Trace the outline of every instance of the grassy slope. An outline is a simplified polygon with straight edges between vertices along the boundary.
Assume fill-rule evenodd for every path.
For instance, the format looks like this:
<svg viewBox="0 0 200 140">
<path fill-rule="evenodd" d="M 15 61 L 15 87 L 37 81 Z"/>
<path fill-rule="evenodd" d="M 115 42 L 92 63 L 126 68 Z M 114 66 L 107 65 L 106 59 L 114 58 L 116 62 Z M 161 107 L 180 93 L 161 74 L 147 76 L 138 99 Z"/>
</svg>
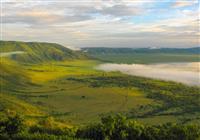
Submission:
<svg viewBox="0 0 200 140">
<path fill-rule="evenodd" d="M 77 124 L 84 123 L 88 123 L 92 121 L 97 120 L 100 114 L 112 112 L 120 112 L 127 111 L 133 107 L 139 105 L 145 104 L 152 103 L 152 100 L 145 98 L 141 92 L 134 88 L 130 90 L 125 88 L 114 87 L 104 88 L 95 88 L 91 87 L 86 83 L 78 83 L 67 79 L 73 77 L 96 76 L 103 76 L 105 73 L 91 69 L 99 62 L 95 61 L 87 60 L 77 60 L 73 61 L 68 61 L 56 63 L 47 64 L 39 65 L 23 66 L 28 71 L 30 79 L 35 83 L 39 83 L 43 86 L 32 88 L 28 87 L 18 92 L 24 93 L 20 95 L 23 99 L 24 94 L 29 93 L 24 99 L 28 102 L 37 106 L 42 110 L 52 115 L 57 119 L 67 121 L 67 123 Z M 122 106 L 128 93 L 129 99 L 125 106 Z M 118 75 L 118 73 L 111 73 L 108 75 Z M 50 66 L 53 69 L 49 69 Z"/>
<path fill-rule="evenodd" d="M 194 109 L 194 105 L 199 106 L 195 101 L 199 99 L 198 93 L 195 92 L 194 96 L 190 94 L 193 89 L 182 85 L 177 85 L 174 83 L 152 80 L 144 78 L 129 77 L 118 73 L 106 73 L 92 69 L 100 62 L 86 59 L 83 60 L 77 59 L 61 61 L 49 61 L 37 63 L 17 63 L 5 58 L 1 58 L 1 94 L 2 92 L 1 101 L 1 111 L 9 109 L 14 110 L 23 114 L 28 118 L 37 119 L 41 119 L 37 115 L 47 118 L 47 114 L 56 118 L 56 120 L 64 121 L 68 124 L 81 124 L 90 123 L 98 120 L 99 116 L 104 113 L 119 113 L 119 112 L 127 114 L 134 111 L 139 114 L 143 114 L 149 110 L 152 111 L 158 107 L 165 107 L 168 98 L 171 99 L 171 94 L 175 94 L 177 90 L 172 90 L 172 93 L 168 91 L 170 85 L 175 89 L 185 89 L 186 92 L 182 95 L 178 93 L 170 108 L 163 108 L 162 112 L 156 112 L 164 114 L 160 115 L 155 113 L 142 117 L 137 118 L 142 121 L 155 124 L 159 122 L 180 121 L 180 117 L 191 118 L 188 114 L 182 114 L 176 115 L 172 113 L 165 113 L 165 111 L 179 112 L 174 103 L 183 103 L 185 99 L 189 99 L 188 106 L 191 110 Z M 165 91 L 162 96 L 158 95 L 164 98 L 157 98 L 153 93 L 151 98 L 148 91 L 149 90 L 156 90 L 159 94 L 161 89 Z M 197 117 L 199 114 L 198 110 L 191 113 L 195 121 L 199 119 Z M 29 114 L 28 110 L 34 110 L 32 115 Z M 129 86 L 130 79 L 134 85 Z M 142 90 L 146 87 L 148 90 Z M 123 85 L 118 85 L 119 82 Z M 111 77 L 111 79 L 105 79 Z M 34 112 L 39 112 L 38 114 Z"/>
<path fill-rule="evenodd" d="M 127 111 L 134 106 L 151 103 L 153 101 L 150 99 L 146 99 L 143 94 L 136 89 L 125 89 L 117 87 L 101 88 L 96 88 L 90 87 L 85 83 L 74 82 L 66 79 L 73 77 L 94 76 L 101 76 L 105 73 L 91 69 L 100 62 L 88 60 L 76 60 L 72 61 L 58 62 L 38 64 L 26 65 L 15 64 L 15 68 L 19 75 L 19 68 L 25 72 L 32 84 L 26 83 L 23 87 L 19 88 L 14 88 L 14 90 L 5 89 L 1 92 L 8 96 L 3 96 L 0 98 L 6 102 L 1 102 L 2 108 L 13 110 L 17 102 L 27 104 L 23 106 L 17 105 L 16 111 L 22 113 L 27 116 L 26 112 L 30 107 L 28 106 L 33 106 L 42 112 L 49 114 L 60 120 L 64 120 L 68 123 L 77 124 L 84 123 L 88 123 L 98 119 L 99 115 L 103 113 Z M 122 106 L 128 93 L 129 99 L 125 106 Z M 114 73 L 110 75 L 119 75 Z M 6 85 L 1 85 L 2 88 Z M 44 117 L 46 116 L 44 113 Z"/>
<path fill-rule="evenodd" d="M 49 61 L 59 61 L 69 59 L 71 59 L 86 58 L 86 56 L 79 52 L 76 52 L 62 46 L 58 44 L 52 43 L 45 43 L 29 42 L 25 42 L 7 41 L 0 41 L 0 51 L 1 53 L 16 52 L 24 52 L 21 54 L 14 54 L 9 57 L 12 59 L 21 62 L 35 63 Z"/>
<path fill-rule="evenodd" d="M 26 116 L 41 116 L 45 114 L 43 113 L 36 107 L 32 105 L 27 103 L 24 101 L 19 99 L 14 96 L 9 95 L 7 94 L 1 93 L 0 96 L 0 110 L 5 112 L 8 111 L 16 111 L 21 114 L 24 114 Z"/>
<path fill-rule="evenodd" d="M 24 101 L 16 96 L 19 93 L 15 92 L 19 90 L 19 89 L 23 89 L 27 86 L 30 85 L 28 76 L 27 75 L 26 70 L 22 69 L 17 63 L 11 60 L 5 58 L 1 58 L 0 68 L 0 85 L 1 89 L 0 94 L 0 117 L 3 118 L 5 114 L 9 113 L 10 112 L 17 112 L 26 116 L 27 117 L 37 117 L 44 116 L 45 113 L 33 105 Z M 29 122 L 28 118 L 27 121 L 27 123 L 32 123 L 36 121 L 33 121 L 33 120 Z"/>
<path fill-rule="evenodd" d="M 27 75 L 25 70 L 21 69 L 20 68 L 20 67 L 16 62 L 6 58 L 0 57 L 0 79 L 1 83 L 2 87 L 1 85 L 1 90 L 8 89 L 8 90 L 12 88 L 13 89 L 19 88 L 20 86 L 20 88 L 26 85 L 26 82 L 28 82 L 28 78 L 29 79 Z"/>
<path fill-rule="evenodd" d="M 39 110 L 56 118 L 56 120 L 63 121 L 69 124 L 81 124 L 90 123 L 99 119 L 99 115 L 106 113 L 117 113 L 121 112 L 126 114 L 130 112 L 130 116 L 132 116 L 131 112 L 135 111 L 139 114 L 144 114 L 149 111 L 160 108 L 163 110 L 158 112 L 138 118 L 139 121 L 155 124 L 159 122 L 179 121 L 183 118 L 192 118 L 188 113 L 175 114 L 180 112 L 176 105 L 170 106 L 170 108 L 166 108 L 165 103 L 170 101 L 166 100 L 171 97 L 171 93 L 167 90 L 172 88 L 172 95 L 177 91 L 177 97 L 173 99 L 172 104 L 181 103 L 185 102 L 185 99 L 192 99 L 188 101 L 188 106 L 191 110 L 194 109 L 193 105 L 199 97 L 197 92 L 194 90 L 181 85 L 177 85 L 174 83 L 140 78 L 128 77 L 118 73 L 106 73 L 92 69 L 92 68 L 100 62 L 88 60 L 75 60 L 73 61 L 69 61 L 27 65 L 21 65 L 20 67 L 24 69 L 33 84 L 26 85 L 25 88 L 18 89 L 14 91 L 8 91 L 9 95 L 14 95 L 19 99 L 35 107 Z M 160 91 L 159 86 L 162 91 L 165 91 L 163 98 L 149 97 L 149 94 L 148 90 Z M 191 113 L 193 119 L 198 121 L 198 110 Z M 181 88 L 187 92 L 182 95 Z M 133 85 L 129 86 L 128 82 L 132 81 Z M 190 94 L 192 90 L 195 91 L 191 96 Z M 110 78 L 106 80 L 106 82 L 104 78 Z M 147 90 L 143 90 L 146 86 Z M 118 85 L 119 82 L 123 85 Z M 37 86 L 33 85 L 37 83 Z M 167 112 L 173 112 L 171 113 L 165 113 Z M 46 118 L 46 115 L 42 116 Z"/>
</svg>

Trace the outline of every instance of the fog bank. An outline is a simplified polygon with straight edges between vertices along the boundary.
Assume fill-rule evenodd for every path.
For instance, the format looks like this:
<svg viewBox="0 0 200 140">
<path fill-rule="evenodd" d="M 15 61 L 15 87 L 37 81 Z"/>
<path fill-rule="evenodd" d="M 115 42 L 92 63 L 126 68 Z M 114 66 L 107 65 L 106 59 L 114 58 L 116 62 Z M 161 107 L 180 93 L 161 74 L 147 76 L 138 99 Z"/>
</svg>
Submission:
<svg viewBox="0 0 200 140">
<path fill-rule="evenodd" d="M 4 57 L 9 56 L 16 54 L 22 54 L 26 52 L 23 51 L 15 51 L 11 52 L 6 52 L 0 53 L 0 57 Z"/>
<path fill-rule="evenodd" d="M 99 65 L 99 66 L 95 68 L 99 70 L 110 71 L 118 71 L 123 73 L 126 74 L 132 75 L 145 77 L 159 79 L 170 81 L 180 82 L 189 85 L 200 85 L 200 62 L 195 62 L 193 63 L 175 63 L 155 64 L 148 65 L 138 64 L 112 64 L 108 63 Z"/>
</svg>

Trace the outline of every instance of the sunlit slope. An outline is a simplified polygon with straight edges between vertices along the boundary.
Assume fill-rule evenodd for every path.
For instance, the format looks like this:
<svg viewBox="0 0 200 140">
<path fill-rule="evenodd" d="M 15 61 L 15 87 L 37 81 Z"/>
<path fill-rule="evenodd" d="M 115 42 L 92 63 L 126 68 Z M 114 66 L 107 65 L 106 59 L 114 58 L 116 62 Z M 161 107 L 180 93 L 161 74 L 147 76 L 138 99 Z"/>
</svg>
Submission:
<svg viewBox="0 0 200 140">
<path fill-rule="evenodd" d="M 8 90 L 14 90 L 18 88 L 21 88 L 25 86 L 29 83 L 29 79 L 25 70 L 22 68 L 15 62 L 9 59 L 5 58 L 1 58 L 0 61 L 0 78 L 1 84 L 0 82 L 1 87 L 1 91 Z"/>
<path fill-rule="evenodd" d="M 0 96 L 0 107 L 1 113 L 7 113 L 9 111 L 16 112 L 26 116 L 41 116 L 45 114 L 41 112 L 43 111 L 41 111 L 36 107 L 24 101 L 19 99 L 14 96 L 9 95 L 7 94 L 1 93 Z"/>
<path fill-rule="evenodd" d="M 55 61 L 60 61 L 68 59 L 81 59 L 86 57 L 83 53 L 71 50 L 65 47 L 58 44 L 52 43 L 47 43 L 29 42 L 25 42 L 7 41 L 0 41 L 0 52 L 3 53 L 7 53 L 7 57 L 9 52 L 10 53 L 12 54 L 9 56 L 12 60 L 16 60 L 22 62 L 36 62 Z M 15 54 L 13 54 L 13 52 L 18 52 Z"/>
<path fill-rule="evenodd" d="M 41 116 L 45 114 L 35 106 L 30 104 L 22 99 L 18 98 L 21 93 L 16 92 L 20 89 L 23 89 L 31 85 L 33 86 L 29 81 L 29 79 L 25 70 L 19 65 L 15 62 L 6 58 L 1 58 L 0 65 L 0 89 L 1 87 L 0 95 L 0 116 L 4 115 L 7 112 L 16 112 L 24 115 L 25 116 Z"/>
<path fill-rule="evenodd" d="M 99 115 L 106 113 L 115 112 L 120 112 L 129 111 L 132 107 L 152 103 L 152 99 L 146 99 L 144 95 L 136 89 L 123 89 L 119 87 L 115 87 L 101 88 L 90 87 L 86 82 L 81 83 L 70 80 L 74 77 L 97 76 L 102 77 L 110 75 L 118 75 L 118 73 L 113 73 L 107 74 L 103 72 L 93 69 L 99 62 L 91 60 L 78 60 L 35 64 L 22 64 L 16 63 L 4 58 L 4 61 L 1 61 L 2 71 L 2 79 L 1 86 L 4 90 L 1 94 L 1 102 L 0 106 L 2 111 L 13 110 L 17 112 L 26 116 L 40 116 L 46 117 L 47 115 L 51 116 L 55 117 L 56 119 L 64 121 L 68 124 L 76 124 L 89 123 L 98 120 Z M 14 77 L 16 77 L 19 76 L 20 78 L 15 80 Z M 126 103 L 126 98 L 128 95 L 129 99 Z M 41 115 L 43 114 L 39 112 L 44 112 L 45 115 Z M 34 111 L 29 113 L 30 110 Z"/>
<path fill-rule="evenodd" d="M 52 81 L 65 76 L 77 76 L 90 75 L 94 74 L 95 75 L 99 72 L 97 72 L 92 68 L 99 63 L 99 62 L 91 60 L 72 60 L 70 61 L 56 62 L 37 64 L 29 66 L 27 66 L 23 67 L 27 70 L 29 78 L 30 78 L 33 83 L 37 83 L 46 82 Z"/>
<path fill-rule="evenodd" d="M 101 114 L 120 113 L 127 115 L 130 119 L 134 119 L 151 124 L 154 124 L 170 122 L 184 122 L 199 121 L 200 105 L 199 103 L 200 95 L 198 87 L 191 87 L 176 83 L 137 77 L 124 75 L 117 72 L 105 72 L 95 69 L 96 66 L 102 62 L 89 59 L 80 59 L 80 57 L 71 59 L 57 60 L 46 59 L 45 61 L 34 61 L 28 62 L 17 59 L 13 60 L 12 55 L 5 54 L 1 57 L 0 70 L 1 85 L 0 108 L 2 114 L 8 110 L 13 110 L 30 118 L 36 120 L 45 119 L 49 116 L 53 117 L 57 121 L 61 122 L 64 124 L 76 125 L 97 122 Z M 13 56 L 24 56 L 24 53 L 17 53 Z M 19 52 L 23 50 L 15 50 Z M 40 57 L 44 55 L 41 53 Z"/>
</svg>

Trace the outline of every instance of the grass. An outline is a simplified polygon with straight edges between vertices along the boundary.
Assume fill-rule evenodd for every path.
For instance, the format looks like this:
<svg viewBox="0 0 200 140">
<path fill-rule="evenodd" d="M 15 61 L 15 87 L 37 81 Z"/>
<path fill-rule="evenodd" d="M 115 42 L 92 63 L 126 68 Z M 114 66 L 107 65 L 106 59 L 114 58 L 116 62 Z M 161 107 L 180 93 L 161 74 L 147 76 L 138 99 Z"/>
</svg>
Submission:
<svg viewBox="0 0 200 140">
<path fill-rule="evenodd" d="M 15 60 L 19 62 L 32 63 L 46 62 L 51 61 L 61 61 L 65 60 L 82 59 L 87 58 L 85 55 L 80 52 L 76 52 L 69 49 L 65 47 L 58 44 L 52 43 L 33 42 L 29 42 L 11 41 L 0 41 L 0 53 L 7 54 L 5 53 L 10 53 L 9 58 L 13 60 Z M 14 52 L 23 52 L 23 54 L 11 54 Z"/>
<path fill-rule="evenodd" d="M 1 93 L 0 96 L 1 110 L 8 111 L 8 110 L 12 111 L 16 111 L 25 115 L 30 116 L 41 116 L 45 114 L 43 113 L 39 110 L 38 109 L 38 108 L 29 104 L 24 101 L 17 98 L 13 96 Z"/>
<path fill-rule="evenodd" d="M 99 121 L 99 115 L 116 113 L 129 114 L 131 110 L 137 110 L 141 114 L 147 110 L 140 110 L 141 106 L 146 107 L 150 106 L 150 112 L 152 109 L 151 107 L 161 106 L 168 101 L 163 98 L 149 97 L 148 90 L 162 88 L 161 90 L 167 91 L 169 89 L 185 88 L 186 94 L 190 94 L 190 90 L 187 91 L 188 88 L 183 85 L 177 85 L 174 83 L 148 79 L 144 78 L 126 76 L 117 72 L 113 72 L 107 73 L 93 69 L 96 65 L 100 63 L 99 61 L 90 60 L 84 59 L 86 60 L 77 60 L 58 62 L 53 61 L 49 62 L 33 64 L 27 63 L 19 64 L 21 63 L 13 63 L 10 65 L 6 64 L 7 75 L 15 76 L 17 74 L 21 77 L 25 76 L 26 78 L 20 78 L 13 82 L 13 80 L 8 78 L 3 78 L 12 84 L 23 83 L 15 88 L 4 89 L 0 92 L 7 96 L 2 96 L 1 99 L 2 108 L 5 108 L 14 110 L 16 105 L 16 111 L 20 112 L 30 119 L 36 120 L 42 118 L 46 118 L 50 116 L 54 117 L 57 121 L 64 122 L 68 125 L 81 125 Z M 143 122 L 152 124 L 179 121 L 179 116 L 171 114 L 162 115 L 153 114 L 145 117 L 138 117 L 137 119 Z M 185 94 L 183 99 L 188 98 L 193 99 L 192 95 L 185 96 Z M 180 93 L 176 99 L 179 100 L 180 95 L 180 100 L 182 100 L 182 95 Z M 39 115 L 34 115 L 36 111 L 43 112 Z M 167 94 L 161 96 L 167 97 L 171 97 L 171 94 Z M 27 110 L 33 111 L 31 116 Z M 6 86 L 2 82 L 1 87 Z M 190 100 L 192 104 L 196 100 Z M 198 111 L 195 116 L 199 115 Z M 143 88 L 147 88 L 147 90 L 143 90 Z M 12 70 L 14 66 L 15 71 Z M 129 86 L 131 82 L 133 85 Z M 195 95 L 194 97 L 199 97 Z"/>
<path fill-rule="evenodd" d="M 67 85 L 71 87 L 71 89 L 67 89 L 63 90 L 60 92 L 54 93 L 47 98 L 31 98 L 32 103 L 42 103 L 46 108 L 45 110 L 54 116 L 54 113 L 55 114 L 62 114 L 60 115 L 55 115 L 55 117 L 59 118 L 60 119 L 67 119 L 69 124 L 70 123 L 77 124 L 84 123 L 88 123 L 93 121 L 91 120 L 97 120 L 100 114 L 112 112 L 116 112 L 127 111 L 133 107 L 139 105 L 144 104 L 151 103 L 151 100 L 147 99 L 136 90 L 128 91 L 124 89 L 114 88 L 103 88 L 99 89 L 87 87 L 83 84 L 72 83 L 72 84 L 66 82 Z M 126 92 L 130 92 L 128 94 L 129 98 L 128 101 L 125 101 Z M 50 110 L 48 109 L 51 108 Z"/>
<path fill-rule="evenodd" d="M 70 61 L 61 62 L 43 63 L 39 64 L 31 65 L 25 67 L 28 71 L 28 75 L 29 75 L 33 82 L 45 82 L 59 78 L 65 76 L 72 76 L 83 75 L 94 74 L 98 73 L 91 68 L 96 65 L 98 63 L 97 61 L 87 60 L 72 60 Z"/>
<path fill-rule="evenodd" d="M 57 63 L 47 63 L 36 65 L 32 65 L 24 66 L 32 82 L 36 84 L 40 84 L 42 86 L 30 87 L 26 87 L 26 89 L 18 90 L 18 97 L 36 106 L 45 112 L 47 112 L 56 118 L 63 121 L 74 124 L 81 124 L 88 123 L 92 121 L 97 121 L 100 115 L 105 113 L 116 112 L 123 112 L 127 111 L 135 106 L 151 103 L 153 100 L 145 98 L 143 93 L 136 89 L 129 89 L 116 87 L 102 88 L 94 88 L 85 83 L 81 83 L 68 80 L 68 78 L 72 77 L 97 76 L 101 76 L 105 74 L 104 72 L 94 70 L 93 67 L 97 65 L 100 62 L 88 60 L 79 61 L 81 60 L 77 60 L 75 61 L 68 61 Z M 118 75 L 118 73 L 109 73 L 109 75 Z M 127 101 L 125 99 L 126 95 L 129 97 Z"/>
</svg>

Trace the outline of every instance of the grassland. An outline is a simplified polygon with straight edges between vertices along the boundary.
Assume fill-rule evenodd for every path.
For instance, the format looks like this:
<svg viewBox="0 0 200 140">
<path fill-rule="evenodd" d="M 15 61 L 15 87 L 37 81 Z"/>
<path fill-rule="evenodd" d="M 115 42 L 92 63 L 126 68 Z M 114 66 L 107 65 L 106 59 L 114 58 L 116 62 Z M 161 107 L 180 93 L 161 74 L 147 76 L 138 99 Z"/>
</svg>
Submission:
<svg viewBox="0 0 200 140">
<path fill-rule="evenodd" d="M 73 77 L 96 76 L 102 77 L 100 76 L 108 75 L 103 72 L 97 71 L 92 68 L 100 62 L 88 60 L 76 60 L 74 61 L 70 61 L 55 63 L 48 63 L 28 65 L 20 65 L 26 72 L 32 84 L 27 85 L 20 89 L 6 89 L 5 93 L 6 92 L 36 107 L 43 112 L 47 114 L 51 115 L 60 120 L 65 121 L 68 123 L 76 124 L 87 123 L 98 120 L 100 114 L 115 112 L 122 112 L 127 111 L 136 106 L 144 104 L 152 103 L 152 100 L 144 97 L 144 94 L 137 89 L 130 89 L 117 87 L 95 88 L 91 87 L 86 83 L 75 82 L 71 80 L 67 80 Z M 118 75 L 118 73 L 109 73 L 109 75 Z M 128 95 L 128 101 L 125 100 Z M 126 104 L 123 106 L 124 102 Z"/>
<path fill-rule="evenodd" d="M 117 72 L 105 72 L 94 69 L 97 65 L 102 63 L 102 61 L 94 60 L 79 52 L 75 52 L 67 49 L 63 49 L 62 46 L 55 44 L 34 43 L 4 42 L 0 42 L 4 46 L 0 49 L 3 53 L 17 51 L 25 51 L 25 53 L 7 57 L 1 57 L 0 70 L 1 91 L 0 102 L 0 115 L 3 116 L 8 112 L 16 112 L 24 115 L 26 119 L 27 124 L 33 124 L 46 118 L 53 117 L 56 121 L 68 126 L 72 126 L 83 125 L 99 121 L 100 116 L 104 114 L 113 114 L 120 113 L 126 115 L 130 120 L 135 119 L 143 123 L 154 124 L 170 122 L 177 122 L 190 123 L 192 122 L 199 123 L 200 107 L 200 98 L 199 87 L 191 87 L 177 83 L 124 75 Z M 194 61 L 198 57 L 194 55 L 177 55 L 171 56 L 167 54 L 163 55 L 149 55 L 143 54 L 142 56 L 132 55 L 123 59 L 119 54 L 117 59 L 112 62 L 141 63 L 147 63 L 171 61 Z M 52 51 L 47 51 L 41 49 L 43 45 L 50 50 L 60 51 L 60 46 L 64 52 L 55 55 Z M 18 48 L 14 46 L 19 45 Z"/>
<path fill-rule="evenodd" d="M 19 62 L 30 63 L 35 63 L 51 61 L 60 61 L 68 59 L 68 60 L 79 59 L 83 59 L 87 57 L 82 53 L 73 51 L 61 45 L 54 43 L 34 42 L 29 42 L 9 41 L 0 41 L 0 53 L 2 53 L 0 56 L 2 55 L 6 55 L 11 54 L 13 55 L 7 56 L 11 59 Z M 12 53 L 16 53 L 17 54 L 12 54 Z"/>
<path fill-rule="evenodd" d="M 59 122 L 63 122 L 68 125 L 82 125 L 98 121 L 100 116 L 103 114 L 112 114 L 119 113 L 126 114 L 131 119 L 136 119 L 144 123 L 153 124 L 170 122 L 193 121 L 199 121 L 198 114 L 199 116 L 199 89 L 195 87 L 189 87 L 179 84 L 137 77 L 131 77 L 115 72 L 106 73 L 101 71 L 96 70 L 93 68 L 101 62 L 87 59 L 83 60 L 68 60 L 61 62 L 45 62 L 36 64 L 26 63 L 15 63 L 7 59 L 2 59 L 1 63 L 8 63 L 13 65 L 6 65 L 8 70 L 7 75 L 15 76 L 16 72 L 21 77 L 14 81 L 11 79 L 16 86 L 16 88 L 2 88 L 1 105 L 1 109 L 5 112 L 7 109 L 23 113 L 29 122 L 39 120 L 52 116 Z M 178 107 L 185 103 L 189 103 L 184 108 Z M 6 87 L 2 82 L 1 87 Z M 27 111 L 32 110 L 32 115 Z M 15 68 L 14 72 L 9 68 Z M 173 94 L 177 94 L 174 98 L 172 98 Z M 9 79 L 4 77 L 4 82 L 6 78 L 11 83 Z M 190 112 L 186 109 L 194 110 Z"/>
</svg>

